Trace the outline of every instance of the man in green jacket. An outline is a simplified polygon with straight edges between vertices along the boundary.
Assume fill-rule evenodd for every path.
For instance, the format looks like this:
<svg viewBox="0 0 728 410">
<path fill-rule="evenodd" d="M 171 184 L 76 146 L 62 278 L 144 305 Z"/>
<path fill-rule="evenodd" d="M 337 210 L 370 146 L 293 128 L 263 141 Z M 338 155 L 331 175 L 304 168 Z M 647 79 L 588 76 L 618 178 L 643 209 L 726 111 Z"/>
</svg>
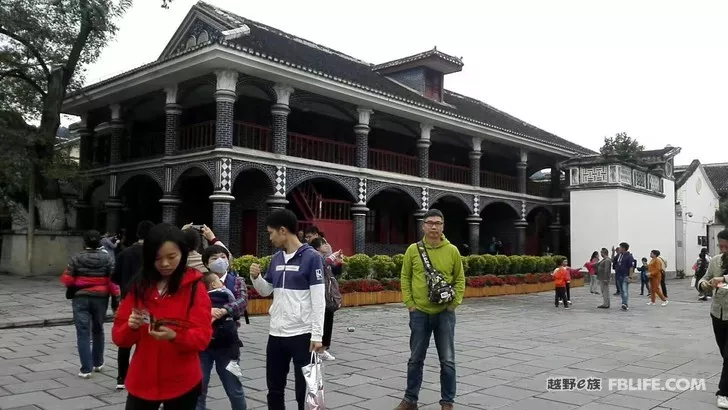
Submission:
<svg viewBox="0 0 728 410">
<path fill-rule="evenodd" d="M 428 295 L 429 291 L 423 262 L 417 244 L 410 245 L 405 254 L 401 274 L 401 285 L 403 301 L 409 310 L 409 324 L 411 331 L 410 342 L 411 356 L 408 363 L 407 376 L 407 387 L 403 401 L 395 410 L 412 410 L 417 409 L 418 398 L 423 379 L 423 367 L 431 336 L 433 333 L 441 367 L 441 398 L 440 403 L 442 410 L 452 410 L 456 391 L 456 378 L 454 340 L 454 333 L 456 320 L 455 309 L 462 303 L 465 287 L 465 277 L 460 254 L 456 246 L 452 245 L 443 235 L 444 225 L 444 217 L 441 211 L 434 209 L 425 212 L 423 224 L 424 237 L 423 241 L 431 264 L 455 290 L 455 296 L 449 303 L 439 304 L 430 302 Z"/>
</svg>

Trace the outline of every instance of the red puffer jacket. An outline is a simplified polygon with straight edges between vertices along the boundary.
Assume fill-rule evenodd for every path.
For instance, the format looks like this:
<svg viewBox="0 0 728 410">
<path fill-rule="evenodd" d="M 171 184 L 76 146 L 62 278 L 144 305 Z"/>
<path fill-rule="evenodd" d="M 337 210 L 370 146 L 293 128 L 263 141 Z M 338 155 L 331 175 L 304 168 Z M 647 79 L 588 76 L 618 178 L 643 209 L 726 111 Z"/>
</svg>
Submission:
<svg viewBox="0 0 728 410">
<path fill-rule="evenodd" d="M 160 298 L 156 289 L 151 289 L 145 300 L 145 307 L 154 318 L 179 320 L 186 322 L 187 326 L 167 326 L 176 331 L 176 338 L 171 341 L 160 341 L 148 334 L 149 326 L 145 324 L 135 331 L 128 327 L 128 320 L 135 303 L 134 295 L 131 291 L 122 301 L 115 319 L 112 331 L 113 342 L 120 347 L 136 347 L 125 382 L 127 391 L 134 396 L 147 400 L 165 400 L 178 397 L 188 392 L 201 382 L 202 376 L 199 353 L 207 348 L 212 336 L 211 321 L 211 303 L 204 285 L 200 280 L 202 275 L 198 270 L 188 268 L 184 275 L 180 289 L 174 295 L 168 295 Z M 194 282 L 195 292 L 193 296 L 192 291 Z"/>
</svg>

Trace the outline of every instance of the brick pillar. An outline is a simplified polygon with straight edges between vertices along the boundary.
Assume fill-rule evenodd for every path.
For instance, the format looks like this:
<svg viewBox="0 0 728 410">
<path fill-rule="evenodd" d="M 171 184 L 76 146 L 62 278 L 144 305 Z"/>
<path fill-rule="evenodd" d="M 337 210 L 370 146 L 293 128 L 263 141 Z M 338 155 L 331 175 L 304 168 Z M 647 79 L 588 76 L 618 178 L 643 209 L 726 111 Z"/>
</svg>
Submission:
<svg viewBox="0 0 728 410">
<path fill-rule="evenodd" d="M 482 141 L 480 138 L 474 137 L 472 139 L 472 149 L 469 155 L 470 160 L 471 180 L 471 185 L 475 187 L 480 187 L 480 161 L 482 154 Z"/>
<path fill-rule="evenodd" d="M 216 108 L 216 121 L 215 148 L 232 148 L 233 144 L 234 105 L 237 97 L 236 90 L 238 75 L 237 71 L 227 70 L 216 71 L 217 77 L 217 91 L 215 92 Z"/>
<path fill-rule="evenodd" d="M 122 139 L 124 132 L 124 124 L 121 118 L 121 108 L 119 104 L 115 104 L 110 107 L 112 120 L 111 121 L 110 148 L 109 146 L 109 162 L 112 166 L 121 162 Z"/>
<path fill-rule="evenodd" d="M 551 198 L 557 198 L 561 196 L 561 174 L 559 166 L 553 166 L 551 169 Z"/>
<path fill-rule="evenodd" d="M 474 255 L 479 255 L 480 241 L 480 225 L 482 220 L 483 219 L 476 215 L 472 215 L 466 219 L 468 226 L 469 239 L 468 243 L 470 248 L 471 253 Z"/>
<path fill-rule="evenodd" d="M 283 84 L 275 84 L 273 87 L 277 97 L 276 103 L 272 105 L 271 109 L 273 128 L 273 153 L 281 155 L 287 155 L 287 140 L 288 136 L 287 125 L 287 119 L 290 112 L 289 103 L 290 97 L 294 91 L 293 87 Z"/>
<path fill-rule="evenodd" d="M 229 244 L 230 234 L 229 228 L 230 220 L 230 211 L 231 203 L 235 198 L 227 193 L 218 191 L 215 191 L 209 198 L 213 204 L 213 226 L 212 228 L 217 238 L 225 244 Z"/>
<path fill-rule="evenodd" d="M 357 108 L 359 120 L 358 119 L 358 124 L 354 126 L 354 131 L 356 138 L 355 166 L 362 168 L 368 168 L 368 135 L 370 131 L 369 123 L 373 112 L 372 110 L 364 108 Z"/>
<path fill-rule="evenodd" d="M 351 209 L 354 225 L 354 252 L 362 254 L 366 252 L 366 217 L 369 210 L 364 204 L 355 204 Z"/>
<path fill-rule="evenodd" d="M 524 194 L 527 193 L 527 181 L 528 177 L 527 172 L 527 163 L 528 157 L 526 151 L 521 151 L 520 157 L 520 161 L 517 163 L 518 183 L 519 192 Z"/>
<path fill-rule="evenodd" d="M 417 142 L 417 152 L 419 168 L 418 176 L 422 178 L 429 178 L 429 148 L 431 144 L 430 139 L 430 134 L 433 127 L 428 124 L 420 124 L 421 131 L 421 135 Z"/>
<path fill-rule="evenodd" d="M 82 169 L 88 169 L 93 161 L 93 140 L 92 142 L 93 135 L 92 131 L 88 129 L 84 124 L 78 131 L 80 139 L 79 152 L 79 164 Z"/>
<path fill-rule="evenodd" d="M 162 221 L 176 226 L 178 223 L 178 210 L 181 200 L 175 196 L 171 195 L 164 195 L 159 201 L 162 206 Z"/>
<path fill-rule="evenodd" d="M 517 236 L 516 245 L 516 255 L 525 255 L 526 235 L 526 230 L 528 225 L 527 221 L 523 220 L 519 220 L 514 223 L 514 228 L 515 226 Z"/>
<path fill-rule="evenodd" d="M 108 232 L 115 233 L 119 232 L 120 225 L 121 219 L 121 211 L 124 205 L 118 197 L 110 197 L 106 203 L 105 201 L 106 213 L 106 231 Z"/>
<path fill-rule="evenodd" d="M 82 199 L 80 199 L 75 203 L 76 213 L 76 230 L 81 231 L 87 230 L 91 225 L 89 222 L 92 209 L 90 204 Z"/>
</svg>

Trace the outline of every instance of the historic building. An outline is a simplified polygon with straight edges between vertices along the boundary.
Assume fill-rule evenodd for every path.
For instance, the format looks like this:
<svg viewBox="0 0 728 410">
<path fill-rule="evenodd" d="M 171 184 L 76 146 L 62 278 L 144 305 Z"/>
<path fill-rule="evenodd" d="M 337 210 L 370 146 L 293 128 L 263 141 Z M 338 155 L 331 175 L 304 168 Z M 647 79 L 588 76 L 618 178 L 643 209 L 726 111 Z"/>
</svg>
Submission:
<svg viewBox="0 0 728 410">
<path fill-rule="evenodd" d="M 141 218 L 176 223 L 207 223 L 237 253 L 266 253 L 269 246 L 263 223 L 267 211 L 287 206 L 299 215 L 301 228 L 316 223 L 331 241 L 346 252 L 399 253 L 418 236 L 418 220 L 428 208 L 439 208 L 446 214 L 446 234 L 453 243 L 484 251 L 493 236 L 504 243 L 507 251 L 515 253 L 568 252 L 568 193 L 563 190 L 560 162 L 591 151 L 524 122 L 475 99 L 449 91 L 443 85 L 448 74 L 463 70 L 462 60 L 435 49 L 382 64 L 371 64 L 201 2 L 193 7 L 156 61 L 74 92 L 65 99 L 63 112 L 83 117 L 72 132 L 80 138 L 80 160 L 87 183 L 77 202 L 78 228 L 132 229 Z M 542 169 L 551 169 L 549 179 L 528 178 Z"/>
</svg>

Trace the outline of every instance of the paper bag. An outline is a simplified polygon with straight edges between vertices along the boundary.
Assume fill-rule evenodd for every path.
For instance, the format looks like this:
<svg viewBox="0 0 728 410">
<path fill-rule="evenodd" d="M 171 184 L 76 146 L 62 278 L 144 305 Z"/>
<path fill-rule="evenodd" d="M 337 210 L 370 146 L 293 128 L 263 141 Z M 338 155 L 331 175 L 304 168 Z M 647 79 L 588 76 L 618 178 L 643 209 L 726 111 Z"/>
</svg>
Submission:
<svg viewBox="0 0 728 410">
<path fill-rule="evenodd" d="M 302 368 L 302 372 L 306 383 L 306 408 L 309 410 L 325 410 L 324 397 L 323 374 L 323 363 L 317 352 L 312 352 L 310 364 Z"/>
</svg>

